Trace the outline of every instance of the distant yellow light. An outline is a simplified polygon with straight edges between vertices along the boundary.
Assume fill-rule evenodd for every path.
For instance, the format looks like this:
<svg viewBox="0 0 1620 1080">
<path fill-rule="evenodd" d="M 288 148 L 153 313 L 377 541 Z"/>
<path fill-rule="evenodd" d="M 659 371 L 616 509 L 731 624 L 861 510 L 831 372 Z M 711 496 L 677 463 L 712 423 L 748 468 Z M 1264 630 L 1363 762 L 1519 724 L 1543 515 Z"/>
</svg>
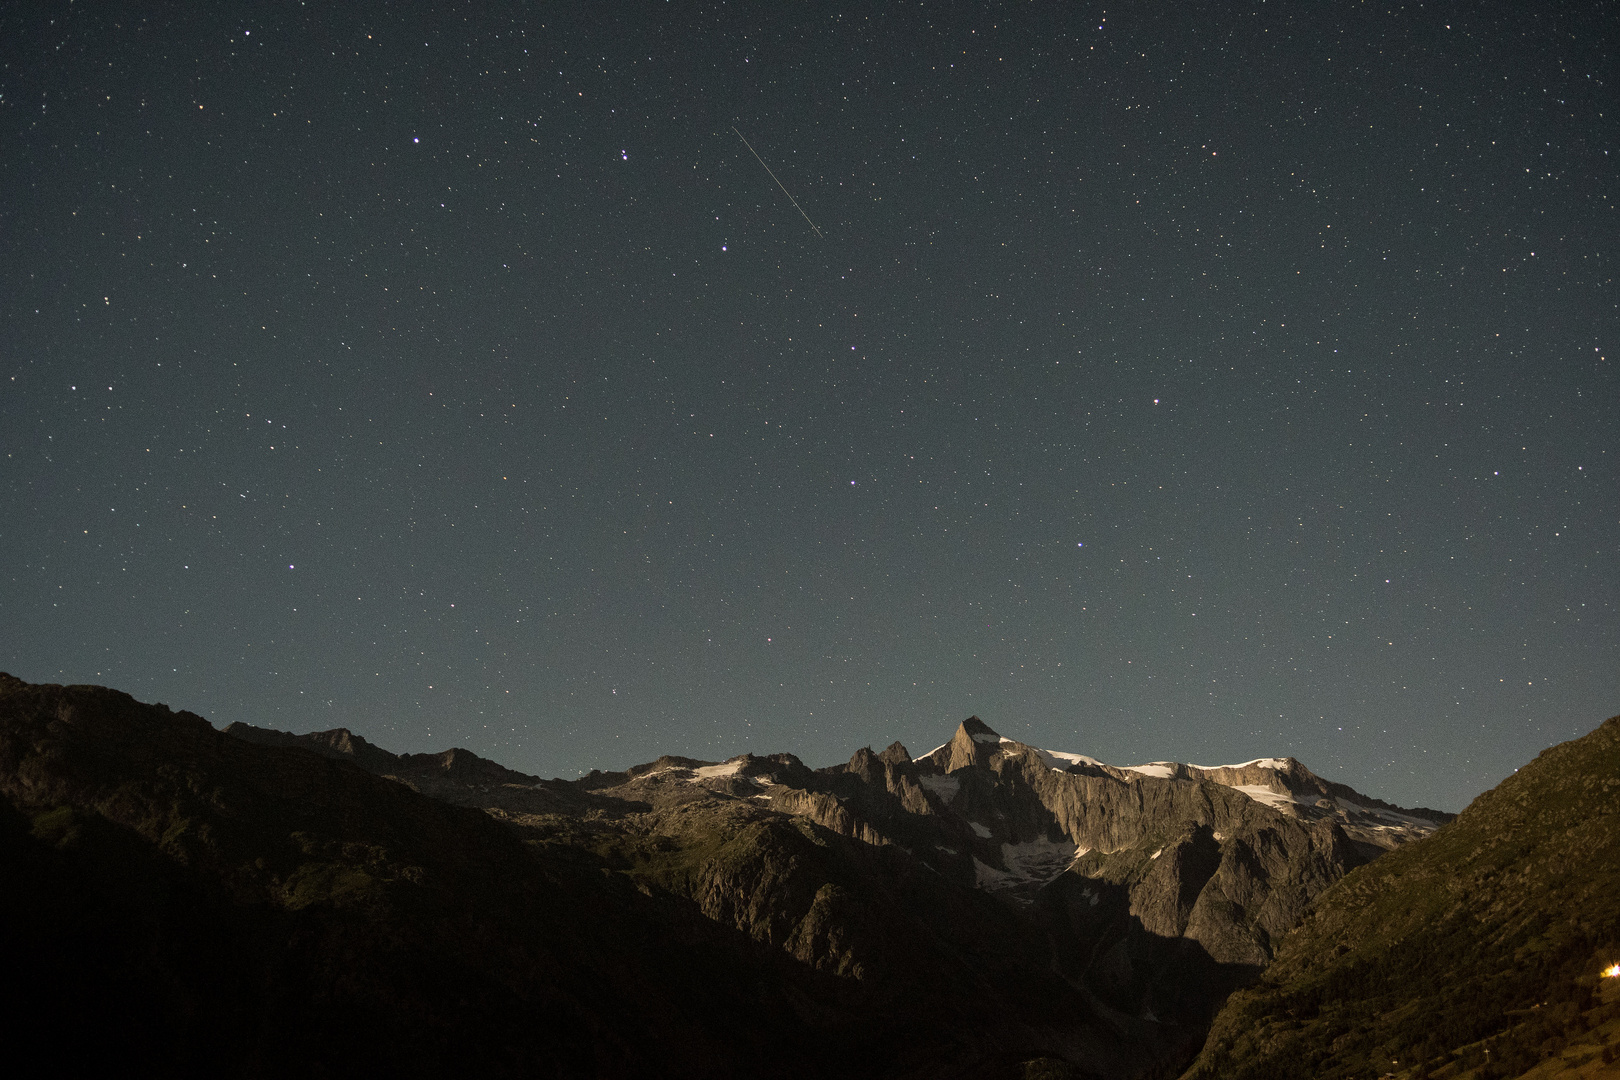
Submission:
<svg viewBox="0 0 1620 1080">
<path fill-rule="evenodd" d="M 1601 975 L 1606 978 L 1620 978 L 1620 963 L 1612 964 L 1601 972 Z"/>
</svg>

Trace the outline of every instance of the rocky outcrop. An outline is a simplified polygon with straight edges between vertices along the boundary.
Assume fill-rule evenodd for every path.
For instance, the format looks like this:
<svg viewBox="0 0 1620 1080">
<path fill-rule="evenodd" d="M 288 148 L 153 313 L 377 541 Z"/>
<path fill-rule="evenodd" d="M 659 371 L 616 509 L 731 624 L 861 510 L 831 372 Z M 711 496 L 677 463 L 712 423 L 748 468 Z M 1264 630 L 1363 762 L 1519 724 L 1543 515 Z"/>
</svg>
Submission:
<svg viewBox="0 0 1620 1080">
<path fill-rule="evenodd" d="M 226 734 L 242 740 L 268 746 L 305 748 L 330 759 L 351 761 L 367 771 L 381 775 L 397 770 L 400 760 L 399 756 L 379 748 L 344 728 L 299 735 L 233 722 L 224 729 Z"/>
</svg>

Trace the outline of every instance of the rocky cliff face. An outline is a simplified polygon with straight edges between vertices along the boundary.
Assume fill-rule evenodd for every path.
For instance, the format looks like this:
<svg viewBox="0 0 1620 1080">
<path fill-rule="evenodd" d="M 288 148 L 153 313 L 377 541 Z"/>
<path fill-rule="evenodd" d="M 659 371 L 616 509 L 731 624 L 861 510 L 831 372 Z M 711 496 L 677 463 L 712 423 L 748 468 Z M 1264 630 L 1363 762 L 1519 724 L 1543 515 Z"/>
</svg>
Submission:
<svg viewBox="0 0 1620 1080">
<path fill-rule="evenodd" d="M 656 808 L 679 803 L 701 786 L 751 807 L 808 820 L 869 845 L 898 847 L 949 881 L 980 889 L 1024 909 L 1052 941 L 1054 967 L 1119 1016 L 1197 1026 L 1232 987 L 1248 982 L 1270 962 L 1276 943 L 1322 890 L 1378 853 L 1432 832 L 1449 815 L 1396 808 L 1321 779 L 1292 759 L 1269 759 L 1216 769 L 1170 763 L 1121 769 L 1080 755 L 1054 753 L 1002 738 L 976 717 L 968 719 L 946 744 L 915 760 L 897 743 L 880 753 L 861 749 L 845 767 L 810 771 L 793 757 L 743 758 L 715 765 L 672 760 L 584 782 L 593 792 Z M 738 878 L 729 887 L 746 890 L 748 878 Z"/>
</svg>

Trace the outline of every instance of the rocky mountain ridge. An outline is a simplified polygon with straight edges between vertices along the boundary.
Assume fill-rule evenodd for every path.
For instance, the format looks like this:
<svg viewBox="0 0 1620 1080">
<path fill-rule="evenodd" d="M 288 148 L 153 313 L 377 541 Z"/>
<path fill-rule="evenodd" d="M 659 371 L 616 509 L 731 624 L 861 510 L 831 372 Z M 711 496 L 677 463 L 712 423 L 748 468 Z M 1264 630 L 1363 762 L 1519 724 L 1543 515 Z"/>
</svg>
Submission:
<svg viewBox="0 0 1620 1080">
<path fill-rule="evenodd" d="M 574 781 L 542 780 L 469 753 L 393 754 L 344 729 L 301 735 L 207 722 L 101 688 L 34 686 L 0 675 L 0 859 L 15 864 L 13 880 L 59 883 L 5 895 L 12 927 L 46 925 L 39 948 L 13 942 L 94 1013 L 111 962 L 127 987 L 148 986 L 142 1031 L 167 1032 L 171 1050 L 202 1040 L 211 1072 L 354 1071 L 321 1057 L 326 1038 L 411 1076 L 467 1065 L 446 1043 L 476 1032 L 481 1070 L 498 1075 L 750 1075 L 766 1046 L 796 1048 L 782 1075 L 920 1077 L 1031 1075 L 1142 1077 L 1170 1075 L 1199 1048 L 1212 1013 L 1233 988 L 1251 983 L 1305 907 L 1353 867 L 1428 830 L 1440 815 L 1392 808 L 1330 785 L 1294 762 L 1119 768 L 1006 740 L 972 717 L 942 747 L 915 759 L 899 744 L 816 770 L 787 753 L 710 762 L 674 757 Z M 240 1026 L 263 1014 L 322 1036 L 287 1046 L 255 1040 Z M 218 925 L 221 945 L 192 960 L 189 925 Z M 92 955 L 71 948 L 86 922 L 114 927 Z M 329 1032 L 325 1017 L 369 1017 L 351 1037 Z M 716 1042 L 716 1024 L 747 1029 L 729 1049 Z M 95 975 L 87 984 L 54 958 L 61 952 Z M 285 970 L 275 940 L 299 941 Z M 547 1009 L 547 1024 L 525 1024 L 531 1009 Z M 259 1065 L 230 1057 L 251 1046 Z"/>
<path fill-rule="evenodd" d="M 1268 759 L 1214 768 L 1170 763 L 1118 768 L 1082 755 L 1052 752 L 1004 738 L 973 716 L 946 743 L 915 760 L 899 742 L 878 753 L 862 748 L 843 766 L 812 770 L 791 754 L 739 756 L 720 763 L 670 756 L 621 772 L 595 772 L 579 781 L 541 781 L 477 759 L 465 762 L 467 780 L 455 780 L 439 756 L 376 756 L 377 750 L 343 731 L 293 737 L 233 724 L 227 731 L 241 738 L 294 743 L 356 760 L 427 793 L 497 814 L 537 842 L 616 848 L 664 847 L 683 858 L 717 821 L 755 825 L 783 818 L 806 821 L 869 847 L 896 847 L 945 880 L 999 897 L 1027 913 L 1054 945 L 1050 963 L 1118 1018 L 1197 1029 L 1223 994 L 1250 980 L 1270 962 L 1275 944 L 1322 889 L 1382 852 L 1428 834 L 1450 817 L 1435 811 L 1394 807 L 1322 779 L 1293 759 Z M 771 875 L 700 863 L 678 878 L 658 877 L 667 857 L 622 855 L 622 867 L 696 900 L 706 914 L 821 969 L 858 974 L 874 967 L 855 937 L 834 948 L 829 940 L 799 933 Z"/>
</svg>

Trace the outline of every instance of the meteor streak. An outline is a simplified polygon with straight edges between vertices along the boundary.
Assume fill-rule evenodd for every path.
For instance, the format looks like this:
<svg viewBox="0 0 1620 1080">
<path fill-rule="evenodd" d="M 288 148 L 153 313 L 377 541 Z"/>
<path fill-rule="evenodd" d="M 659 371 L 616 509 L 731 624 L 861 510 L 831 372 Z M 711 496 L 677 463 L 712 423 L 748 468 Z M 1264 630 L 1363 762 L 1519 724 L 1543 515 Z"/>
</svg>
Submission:
<svg viewBox="0 0 1620 1080">
<path fill-rule="evenodd" d="M 823 236 L 819 227 L 815 225 L 786 188 L 738 129 L 733 125 L 732 129 L 764 168 L 809 225 L 819 238 Z"/>
</svg>

